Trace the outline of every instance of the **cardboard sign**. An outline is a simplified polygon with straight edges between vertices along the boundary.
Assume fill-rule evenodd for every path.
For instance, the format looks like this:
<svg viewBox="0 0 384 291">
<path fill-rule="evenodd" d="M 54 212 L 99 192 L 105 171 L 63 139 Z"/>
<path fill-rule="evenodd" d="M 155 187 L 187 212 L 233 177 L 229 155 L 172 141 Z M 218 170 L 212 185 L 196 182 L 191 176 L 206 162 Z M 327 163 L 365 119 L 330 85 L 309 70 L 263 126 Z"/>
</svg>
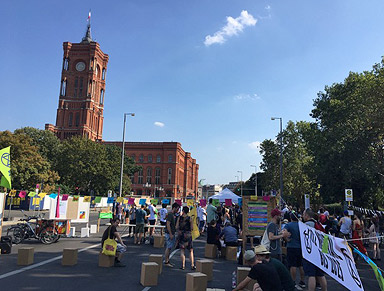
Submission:
<svg viewBox="0 0 384 291">
<path fill-rule="evenodd" d="M 169 199 L 163 199 L 162 201 L 162 205 L 163 204 L 169 205 L 170 202 Z"/>
<path fill-rule="evenodd" d="M 139 200 L 139 205 L 145 205 L 146 204 L 146 200 L 147 199 L 143 198 Z"/>
<path fill-rule="evenodd" d="M 108 197 L 107 202 L 108 203 L 113 203 L 114 201 L 114 197 Z"/>
<path fill-rule="evenodd" d="M 68 194 L 64 194 L 62 197 L 62 201 L 67 201 L 69 196 Z"/>
<path fill-rule="evenodd" d="M 213 199 L 212 201 L 212 205 L 216 207 L 219 206 L 220 206 L 220 203 L 219 199 Z"/>
<path fill-rule="evenodd" d="M 187 202 L 187 206 L 190 207 L 194 206 L 194 200 L 192 199 L 188 199 Z"/>
<path fill-rule="evenodd" d="M 118 197 L 116 200 L 117 203 L 122 203 L 124 200 L 124 198 L 122 197 Z"/>
<path fill-rule="evenodd" d="M 201 199 L 200 201 L 200 205 L 201 207 L 205 207 L 207 204 L 207 203 L 206 199 Z"/>
<path fill-rule="evenodd" d="M 133 205 L 135 203 L 135 199 L 133 198 L 129 198 L 128 200 L 128 204 L 131 205 Z"/>
<path fill-rule="evenodd" d="M 225 199 L 225 206 L 232 206 L 232 199 Z"/>
</svg>

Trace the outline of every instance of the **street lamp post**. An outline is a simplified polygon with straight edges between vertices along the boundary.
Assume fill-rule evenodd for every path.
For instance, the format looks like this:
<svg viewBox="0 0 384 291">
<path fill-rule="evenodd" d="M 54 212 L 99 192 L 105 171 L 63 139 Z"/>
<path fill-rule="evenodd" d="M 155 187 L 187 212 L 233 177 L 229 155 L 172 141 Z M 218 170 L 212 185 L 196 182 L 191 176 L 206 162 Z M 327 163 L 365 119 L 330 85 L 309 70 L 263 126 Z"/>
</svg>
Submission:
<svg viewBox="0 0 384 291">
<path fill-rule="evenodd" d="M 241 179 L 240 184 L 241 182 L 241 197 L 243 197 L 243 172 L 242 171 L 238 171 L 236 172 L 240 173 Z"/>
<path fill-rule="evenodd" d="M 123 196 L 122 195 L 122 190 L 123 172 L 124 163 L 125 143 L 125 135 L 126 117 L 127 115 L 134 116 L 136 115 L 133 113 L 124 113 L 123 131 L 122 151 L 121 164 L 120 180 L 119 191 L 119 197 Z"/>
<path fill-rule="evenodd" d="M 255 165 L 250 165 L 250 166 L 255 168 L 255 196 L 257 196 L 257 166 Z"/>
<path fill-rule="evenodd" d="M 283 196 L 283 151 L 282 134 L 282 118 L 280 117 L 271 117 L 271 120 L 274 120 L 279 119 L 280 121 L 280 142 L 279 140 L 280 144 L 280 196 L 282 202 Z"/>
</svg>

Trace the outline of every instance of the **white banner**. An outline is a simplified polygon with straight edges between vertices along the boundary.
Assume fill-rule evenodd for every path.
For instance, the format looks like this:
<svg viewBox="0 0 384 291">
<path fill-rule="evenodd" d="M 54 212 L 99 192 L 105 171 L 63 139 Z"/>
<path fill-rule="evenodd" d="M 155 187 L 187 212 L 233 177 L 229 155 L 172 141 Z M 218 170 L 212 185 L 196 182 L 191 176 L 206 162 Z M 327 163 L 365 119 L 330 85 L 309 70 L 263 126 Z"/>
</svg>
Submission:
<svg viewBox="0 0 384 291">
<path fill-rule="evenodd" d="M 361 280 L 357 271 L 351 251 L 346 242 L 342 239 L 331 236 L 319 231 L 314 228 L 310 227 L 299 221 L 300 236 L 301 240 L 301 246 L 303 258 L 315 265 L 325 272 L 330 276 L 350 290 L 356 291 L 360 290 L 364 290 Z M 327 253 L 322 252 L 323 241 L 325 236 L 328 236 L 328 244 Z"/>
</svg>

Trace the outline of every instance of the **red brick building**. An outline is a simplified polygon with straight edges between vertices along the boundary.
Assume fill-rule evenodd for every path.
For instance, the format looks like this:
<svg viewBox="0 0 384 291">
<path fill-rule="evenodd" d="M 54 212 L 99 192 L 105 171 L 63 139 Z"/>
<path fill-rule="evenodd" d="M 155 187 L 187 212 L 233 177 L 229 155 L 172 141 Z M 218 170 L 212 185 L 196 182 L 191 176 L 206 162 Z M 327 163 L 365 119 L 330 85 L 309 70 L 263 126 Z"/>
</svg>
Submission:
<svg viewBox="0 0 384 291">
<path fill-rule="evenodd" d="M 61 139 L 65 139 L 70 137 L 76 135 L 88 138 L 92 140 L 102 140 L 105 81 L 107 65 L 109 59 L 108 55 L 102 52 L 98 43 L 92 40 L 90 30 L 90 25 L 88 24 L 87 31 L 81 42 L 77 43 L 64 42 L 63 47 L 64 51 L 58 109 L 57 110 L 56 125 L 46 124 L 44 129 L 52 131 Z"/>
<path fill-rule="evenodd" d="M 183 199 L 188 196 L 192 196 L 196 197 L 198 192 L 198 174 L 199 166 L 196 162 L 196 160 L 192 158 L 190 153 L 183 150 L 180 143 L 176 142 L 125 142 L 125 155 L 135 160 L 135 162 L 143 168 L 140 172 L 134 174 L 131 178 L 133 195 L 146 195 L 154 197 L 171 197 Z M 121 147 L 122 142 L 103 142 L 106 144 L 114 144 Z"/>
</svg>

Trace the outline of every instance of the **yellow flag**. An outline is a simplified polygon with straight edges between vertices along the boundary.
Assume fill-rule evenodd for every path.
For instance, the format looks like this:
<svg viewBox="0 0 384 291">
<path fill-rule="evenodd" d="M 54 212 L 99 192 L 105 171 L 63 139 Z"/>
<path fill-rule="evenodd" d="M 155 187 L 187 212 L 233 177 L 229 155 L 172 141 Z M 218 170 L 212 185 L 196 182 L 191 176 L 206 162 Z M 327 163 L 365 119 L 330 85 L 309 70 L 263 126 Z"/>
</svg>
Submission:
<svg viewBox="0 0 384 291">
<path fill-rule="evenodd" d="M 42 199 L 48 194 L 46 193 L 39 193 L 38 196 Z"/>
<path fill-rule="evenodd" d="M 117 203 L 122 203 L 124 199 L 123 197 L 118 197 L 116 200 Z"/>
<path fill-rule="evenodd" d="M 198 229 L 197 212 L 196 207 L 194 207 L 189 211 L 188 216 L 192 217 L 191 218 L 193 227 L 192 234 L 192 240 L 194 240 L 198 237 L 200 236 L 199 227 Z"/>
<path fill-rule="evenodd" d="M 0 172 L 1 172 L 3 176 L 1 177 L 0 186 L 2 186 L 6 188 L 11 189 L 10 164 L 10 147 L 8 147 L 1 150 L 0 151 Z"/>
<path fill-rule="evenodd" d="M 83 202 L 90 202 L 91 200 L 91 196 L 84 196 L 84 198 Z"/>
</svg>

